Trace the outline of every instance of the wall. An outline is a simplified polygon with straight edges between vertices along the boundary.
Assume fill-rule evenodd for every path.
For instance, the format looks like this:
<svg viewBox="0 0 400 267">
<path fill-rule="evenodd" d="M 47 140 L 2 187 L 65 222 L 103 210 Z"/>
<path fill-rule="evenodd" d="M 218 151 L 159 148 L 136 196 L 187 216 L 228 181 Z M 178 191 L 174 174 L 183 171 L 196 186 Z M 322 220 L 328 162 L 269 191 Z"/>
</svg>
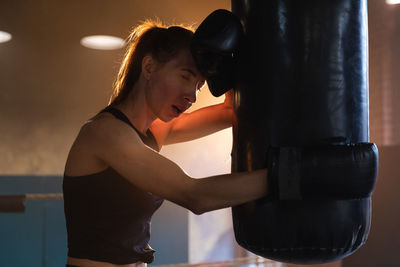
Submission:
<svg viewBox="0 0 400 267">
<path fill-rule="evenodd" d="M 400 266 L 400 256 L 399 252 L 400 244 L 400 222 L 399 203 L 400 181 L 399 177 L 400 169 L 400 165 L 398 160 L 400 153 L 400 146 L 379 146 L 379 152 L 380 156 L 379 163 L 379 172 L 378 179 L 375 191 L 373 195 L 372 207 L 372 222 L 370 234 L 367 243 L 354 254 L 343 261 L 343 267 L 395 267 Z"/>
</svg>

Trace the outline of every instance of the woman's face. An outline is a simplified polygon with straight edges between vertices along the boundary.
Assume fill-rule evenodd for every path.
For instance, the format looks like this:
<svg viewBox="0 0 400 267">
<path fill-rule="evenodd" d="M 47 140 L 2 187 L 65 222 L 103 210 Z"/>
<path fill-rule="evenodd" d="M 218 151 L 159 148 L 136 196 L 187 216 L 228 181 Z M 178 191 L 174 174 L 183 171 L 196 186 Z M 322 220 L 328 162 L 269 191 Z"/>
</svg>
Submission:
<svg viewBox="0 0 400 267">
<path fill-rule="evenodd" d="M 198 91 L 205 83 L 205 78 L 199 73 L 192 56 L 189 50 L 183 50 L 175 57 L 171 60 L 162 64 L 157 62 L 155 69 L 152 73 L 148 81 L 148 87 L 146 91 L 146 96 L 147 102 L 152 111 L 153 114 L 164 121 L 169 121 L 183 113 L 186 110 L 195 102 Z"/>
</svg>

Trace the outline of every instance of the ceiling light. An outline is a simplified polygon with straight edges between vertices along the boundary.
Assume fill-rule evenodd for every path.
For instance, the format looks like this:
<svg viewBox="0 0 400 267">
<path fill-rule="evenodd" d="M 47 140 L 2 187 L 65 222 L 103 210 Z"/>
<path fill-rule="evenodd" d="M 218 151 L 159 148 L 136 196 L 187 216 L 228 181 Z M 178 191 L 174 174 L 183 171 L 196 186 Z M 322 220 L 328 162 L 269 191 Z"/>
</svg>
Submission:
<svg viewBox="0 0 400 267">
<path fill-rule="evenodd" d="M 400 4 L 400 0 L 386 0 L 386 3 L 389 4 Z"/>
<path fill-rule="evenodd" d="M 12 35 L 6 32 L 2 31 L 0 31 L 0 43 L 6 42 L 12 39 Z"/>
<path fill-rule="evenodd" d="M 125 44 L 124 40 L 118 37 L 111 36 L 105 35 L 95 35 L 91 36 L 88 36 L 81 39 L 80 44 L 88 48 L 94 49 L 105 50 L 113 50 L 122 48 Z"/>
</svg>

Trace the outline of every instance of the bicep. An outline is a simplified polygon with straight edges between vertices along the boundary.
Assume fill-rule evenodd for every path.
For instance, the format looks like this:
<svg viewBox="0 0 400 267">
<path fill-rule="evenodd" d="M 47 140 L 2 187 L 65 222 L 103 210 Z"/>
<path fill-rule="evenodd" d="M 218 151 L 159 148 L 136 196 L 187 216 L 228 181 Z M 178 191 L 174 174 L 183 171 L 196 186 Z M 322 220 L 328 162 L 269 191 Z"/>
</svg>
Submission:
<svg viewBox="0 0 400 267">
<path fill-rule="evenodd" d="M 195 180 L 190 177 L 176 164 L 145 145 L 136 133 L 130 132 L 115 135 L 118 137 L 111 137 L 101 141 L 96 153 L 100 159 L 115 170 L 123 177 L 139 188 L 145 191 L 150 192 L 163 198 L 167 199 L 180 205 L 186 207 L 189 200 L 191 188 L 194 186 L 193 181 Z"/>
</svg>

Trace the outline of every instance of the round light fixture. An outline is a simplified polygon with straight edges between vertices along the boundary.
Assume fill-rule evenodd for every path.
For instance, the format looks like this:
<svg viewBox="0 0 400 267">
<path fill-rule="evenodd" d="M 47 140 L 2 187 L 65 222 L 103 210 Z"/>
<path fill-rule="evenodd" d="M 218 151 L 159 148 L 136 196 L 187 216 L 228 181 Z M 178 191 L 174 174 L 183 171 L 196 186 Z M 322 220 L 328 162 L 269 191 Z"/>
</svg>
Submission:
<svg viewBox="0 0 400 267">
<path fill-rule="evenodd" d="M 94 49 L 105 50 L 113 50 L 122 48 L 125 44 L 124 40 L 118 37 L 105 35 L 95 35 L 91 36 L 87 36 L 81 39 L 80 44 L 88 48 Z"/>
<path fill-rule="evenodd" d="M 2 31 L 0 31 L 0 43 L 3 43 L 11 40 L 12 39 L 12 35 L 9 33 Z"/>
<path fill-rule="evenodd" d="M 387 5 L 388 4 L 392 4 L 392 5 L 396 4 L 400 4 L 400 0 L 386 0 Z"/>
</svg>

